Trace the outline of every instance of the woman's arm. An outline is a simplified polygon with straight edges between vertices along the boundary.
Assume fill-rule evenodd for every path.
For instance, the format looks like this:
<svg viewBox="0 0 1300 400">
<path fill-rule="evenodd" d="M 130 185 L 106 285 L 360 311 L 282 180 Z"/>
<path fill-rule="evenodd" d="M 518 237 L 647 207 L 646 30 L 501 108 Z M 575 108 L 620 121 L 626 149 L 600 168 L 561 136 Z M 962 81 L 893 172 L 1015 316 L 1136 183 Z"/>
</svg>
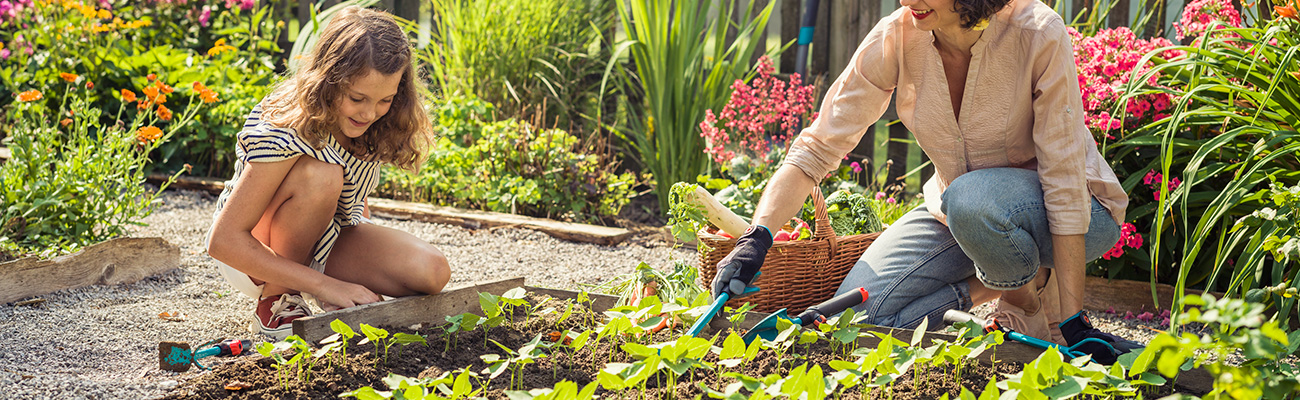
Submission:
<svg viewBox="0 0 1300 400">
<path fill-rule="evenodd" d="M 783 164 L 769 181 L 756 209 L 754 215 L 753 224 L 762 225 L 768 228 L 770 232 L 774 233 L 799 212 L 803 204 L 801 200 L 807 197 L 816 183 L 798 168 L 789 164 Z"/>
<path fill-rule="evenodd" d="M 1067 317 L 1082 311 L 1085 285 L 1085 244 L 1084 235 L 1060 235 L 1052 234 L 1053 254 L 1059 292 L 1060 316 Z"/>
</svg>

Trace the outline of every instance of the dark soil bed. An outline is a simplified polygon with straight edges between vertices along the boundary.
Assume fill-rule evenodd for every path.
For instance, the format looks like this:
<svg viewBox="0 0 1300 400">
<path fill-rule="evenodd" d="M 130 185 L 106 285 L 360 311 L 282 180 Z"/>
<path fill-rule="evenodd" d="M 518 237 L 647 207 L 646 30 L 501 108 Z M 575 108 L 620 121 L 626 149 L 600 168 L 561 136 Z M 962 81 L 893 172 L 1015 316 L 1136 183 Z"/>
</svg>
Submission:
<svg viewBox="0 0 1300 400">
<path fill-rule="evenodd" d="M 481 372 L 487 365 L 479 355 L 497 354 L 507 357 L 504 350 L 484 339 L 491 339 L 508 348 L 518 349 L 541 334 L 548 338 L 552 333 L 572 329 L 576 332 L 594 328 L 583 324 L 604 317 L 584 309 L 561 323 L 556 323 L 559 313 L 551 313 L 529 319 L 517 312 L 516 320 L 488 330 L 480 329 L 462 333 L 450 344 L 439 327 L 415 330 L 388 327 L 390 331 L 425 335 L 429 346 L 413 345 L 392 348 L 386 360 L 375 356 L 375 345 L 358 343 L 357 337 L 349 346 L 346 362 L 338 351 L 316 362 L 308 381 L 302 381 L 290 370 L 281 376 L 271 359 L 256 355 L 221 364 L 208 373 L 187 373 L 182 385 L 164 399 L 265 399 L 270 398 L 337 399 L 339 394 L 367 386 L 380 390 L 389 390 L 382 380 L 390 374 L 421 378 L 433 378 L 468 367 L 468 371 Z M 936 399 L 946 394 L 956 399 L 963 387 L 980 394 L 991 379 L 1020 371 L 1022 364 L 998 363 L 991 366 L 971 362 L 963 367 L 960 381 L 954 379 L 954 366 L 911 368 L 888 387 L 872 389 L 863 395 L 859 386 L 840 398 L 847 399 Z M 624 340 L 612 345 L 608 337 L 593 347 L 588 345 L 572 355 L 559 345 L 547 356 L 523 367 L 523 389 L 550 388 L 562 380 L 571 381 L 582 387 L 593 381 L 608 362 L 630 363 L 637 361 L 619 347 Z M 820 342 L 809 347 L 794 345 L 784 360 L 768 349 L 761 351 L 756 358 L 733 369 L 719 368 L 720 372 L 739 372 L 752 377 L 763 377 L 771 374 L 784 375 L 801 364 L 818 365 L 827 374 L 835 370 L 828 365 L 834 356 L 830 348 Z M 665 369 L 646 383 L 648 398 L 709 398 L 700 385 L 720 390 L 735 382 L 734 378 L 720 376 L 712 369 L 697 368 L 678 378 L 675 387 L 664 387 Z M 507 372 L 488 382 L 488 373 L 478 374 L 489 386 L 478 395 L 493 399 L 505 399 L 511 375 Z M 638 342 L 645 344 L 676 340 L 680 334 L 664 330 Z M 601 397 L 637 398 L 640 393 L 636 388 L 612 393 L 602 388 L 595 393 Z M 1143 394 L 1153 399 L 1171 393 L 1169 388 Z M 718 356 L 711 351 L 703 360 L 709 363 L 718 362 Z M 226 386 L 243 383 L 245 388 L 230 391 Z M 528 299 L 536 304 L 537 299 L 531 293 Z M 722 346 L 720 335 L 714 345 Z"/>
</svg>

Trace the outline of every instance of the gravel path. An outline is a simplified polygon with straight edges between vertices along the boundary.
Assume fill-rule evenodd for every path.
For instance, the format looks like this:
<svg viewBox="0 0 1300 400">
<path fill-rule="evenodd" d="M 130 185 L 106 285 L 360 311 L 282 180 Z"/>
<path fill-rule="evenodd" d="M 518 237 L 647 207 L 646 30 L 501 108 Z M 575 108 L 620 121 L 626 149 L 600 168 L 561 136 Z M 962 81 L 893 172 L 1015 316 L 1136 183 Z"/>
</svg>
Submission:
<svg viewBox="0 0 1300 400">
<path fill-rule="evenodd" d="M 155 398 L 178 385 L 178 374 L 157 370 L 157 343 L 161 341 L 183 341 L 195 344 L 222 337 L 252 338 L 257 342 L 266 338 L 250 332 L 252 300 L 229 287 L 220 276 L 212 260 L 203 253 L 202 244 L 211 221 L 215 198 L 203 192 L 169 191 L 160 197 L 162 204 L 131 236 L 163 238 L 181 248 L 181 268 L 128 285 L 85 287 L 41 296 L 46 302 L 29 306 L 0 305 L 0 399 L 132 399 Z M 695 262 L 693 248 L 672 249 L 669 243 L 642 236 L 616 246 L 601 246 L 561 241 L 535 231 L 508 228 L 472 230 L 446 225 L 375 218 L 376 223 L 408 231 L 435 245 L 446 254 L 453 268 L 452 286 L 525 275 L 530 285 L 571 289 L 601 282 L 630 271 L 643 260 L 660 269 L 669 269 L 673 259 Z M 1100 328 L 1145 342 L 1156 333 L 1142 323 L 1094 312 L 1094 321 Z M 158 313 L 177 310 L 188 317 L 183 323 L 160 320 Z"/>
</svg>

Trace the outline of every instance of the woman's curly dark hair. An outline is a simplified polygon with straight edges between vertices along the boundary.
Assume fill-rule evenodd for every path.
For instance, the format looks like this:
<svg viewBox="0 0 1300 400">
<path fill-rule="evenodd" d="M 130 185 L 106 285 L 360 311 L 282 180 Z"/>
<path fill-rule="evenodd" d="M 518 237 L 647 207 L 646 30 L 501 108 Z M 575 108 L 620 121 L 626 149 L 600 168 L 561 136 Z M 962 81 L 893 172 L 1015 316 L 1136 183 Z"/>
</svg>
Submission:
<svg viewBox="0 0 1300 400">
<path fill-rule="evenodd" d="M 991 18 L 1009 4 L 1010 0 L 956 0 L 954 3 L 954 11 L 958 13 L 961 18 L 961 26 L 965 29 L 971 29 L 978 25 L 981 21 Z"/>
</svg>

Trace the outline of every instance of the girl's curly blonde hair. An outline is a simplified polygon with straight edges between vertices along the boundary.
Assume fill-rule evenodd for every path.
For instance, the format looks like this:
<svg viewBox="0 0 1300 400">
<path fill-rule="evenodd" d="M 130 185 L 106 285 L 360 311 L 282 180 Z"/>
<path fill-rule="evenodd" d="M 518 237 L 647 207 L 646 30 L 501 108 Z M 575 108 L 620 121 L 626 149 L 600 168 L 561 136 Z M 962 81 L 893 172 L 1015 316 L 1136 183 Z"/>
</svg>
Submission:
<svg viewBox="0 0 1300 400">
<path fill-rule="evenodd" d="M 423 107 L 419 87 L 423 84 L 412 63 L 412 51 L 405 33 L 389 14 L 353 6 L 340 11 L 326 26 L 311 52 L 300 60 L 299 70 L 277 85 L 263 105 L 265 119 L 273 125 L 293 128 L 314 147 L 321 148 L 329 136 L 339 129 L 336 106 L 351 81 L 373 70 L 385 75 L 402 73 L 399 88 L 387 113 L 372 124 L 362 136 L 353 139 L 353 153 L 362 159 L 387 162 L 404 169 L 413 171 L 418 169 L 432 140 L 432 127 Z"/>
</svg>

